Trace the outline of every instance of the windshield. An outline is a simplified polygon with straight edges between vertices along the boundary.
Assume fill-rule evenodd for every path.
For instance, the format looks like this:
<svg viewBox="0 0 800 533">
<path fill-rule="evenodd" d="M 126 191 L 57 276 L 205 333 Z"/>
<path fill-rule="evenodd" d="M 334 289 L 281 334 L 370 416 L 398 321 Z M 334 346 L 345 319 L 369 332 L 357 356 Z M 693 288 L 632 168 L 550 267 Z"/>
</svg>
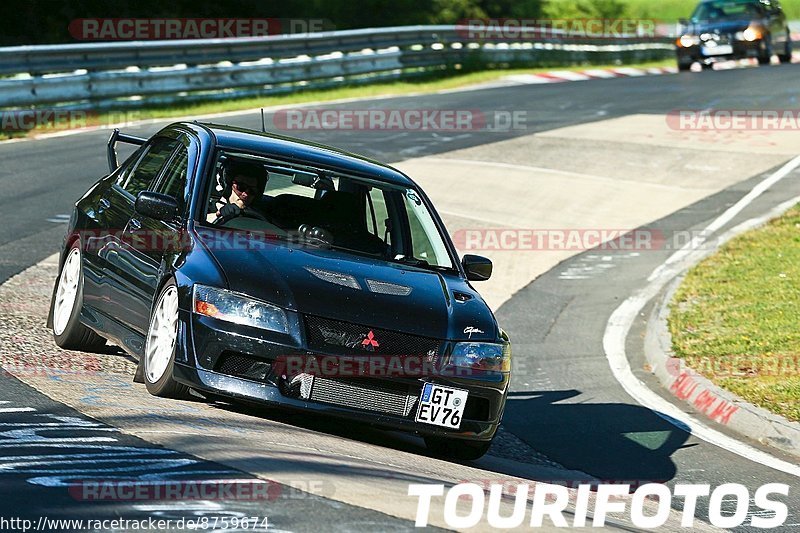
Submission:
<svg viewBox="0 0 800 533">
<path fill-rule="evenodd" d="M 764 16 L 765 12 L 764 8 L 760 2 L 751 0 L 742 1 L 730 0 L 717 0 L 719 1 L 705 2 L 698 5 L 691 19 L 697 21 L 732 20 L 751 19 L 760 18 Z"/>
<path fill-rule="evenodd" d="M 212 226 L 251 231 L 266 234 L 294 245 L 322 247 L 430 269 L 455 269 L 443 237 L 439 231 L 432 215 L 416 190 L 384 183 L 372 179 L 348 175 L 310 167 L 291 165 L 264 157 L 224 151 L 218 155 L 208 189 L 204 222 Z"/>
</svg>

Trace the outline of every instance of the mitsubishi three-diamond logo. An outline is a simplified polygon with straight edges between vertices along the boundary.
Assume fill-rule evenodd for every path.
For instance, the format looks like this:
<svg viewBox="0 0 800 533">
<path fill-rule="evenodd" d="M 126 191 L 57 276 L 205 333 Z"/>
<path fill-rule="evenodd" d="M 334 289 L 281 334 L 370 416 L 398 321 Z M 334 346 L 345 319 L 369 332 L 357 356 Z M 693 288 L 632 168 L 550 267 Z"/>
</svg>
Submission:
<svg viewBox="0 0 800 533">
<path fill-rule="evenodd" d="M 375 338 L 374 334 L 372 330 L 370 330 L 367 335 L 363 340 L 361 344 L 363 348 L 369 351 L 374 351 L 375 348 L 379 347 L 379 343 Z"/>
</svg>

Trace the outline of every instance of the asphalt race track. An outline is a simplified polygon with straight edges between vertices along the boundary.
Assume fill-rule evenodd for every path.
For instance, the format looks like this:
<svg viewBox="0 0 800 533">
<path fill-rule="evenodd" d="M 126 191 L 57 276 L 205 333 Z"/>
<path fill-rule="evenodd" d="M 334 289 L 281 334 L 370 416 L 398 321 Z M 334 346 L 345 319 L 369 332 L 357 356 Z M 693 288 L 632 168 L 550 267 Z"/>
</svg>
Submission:
<svg viewBox="0 0 800 533">
<path fill-rule="evenodd" d="M 703 441 L 671 421 L 638 404 L 614 378 L 604 351 L 603 337 L 610 315 L 676 250 L 667 248 L 645 253 L 587 251 L 547 256 L 543 251 L 491 255 L 501 275 L 488 299 L 514 342 L 515 370 L 501 433 L 487 458 L 459 465 L 428 457 L 420 438 L 255 408 L 198 402 L 168 402 L 148 396 L 143 386 L 131 383 L 133 362 L 113 349 L 104 354 L 59 353 L 43 323 L 56 269 L 51 256 L 58 251 L 70 205 L 106 170 L 105 147 L 108 130 L 68 136 L 0 144 L 0 312 L 0 354 L 5 366 L 39 356 L 80 365 L 89 357 L 95 371 L 59 378 L 21 371 L 0 376 L 0 479 L 7 495 L 0 504 L 5 514 L 75 518 L 107 516 L 182 515 L 269 516 L 271 526 L 285 531 L 313 531 L 323 522 L 332 530 L 397 531 L 413 529 L 416 499 L 406 496 L 408 483 L 535 480 L 710 484 L 743 483 L 751 492 L 766 483 L 785 483 L 793 487 L 786 501 L 791 513 L 780 532 L 800 528 L 800 499 L 797 478 Z M 649 127 L 676 109 L 796 109 L 798 65 L 542 85 L 522 85 L 324 106 L 347 108 L 476 109 L 528 113 L 525 129 L 447 133 L 374 131 L 306 131 L 296 135 L 348 149 L 410 170 L 442 168 L 442 175 L 419 176 L 451 229 L 488 227 L 529 228 L 537 224 L 567 224 L 554 214 L 561 213 L 578 228 L 647 227 L 667 234 L 704 228 L 800 150 L 800 143 L 728 136 L 721 142 L 680 132 L 660 134 Z M 272 479 L 283 496 L 263 502 L 196 502 L 183 506 L 85 502 L 70 496 L 59 480 L 103 476 L 94 461 L 102 454 L 118 453 L 140 479 Z M 800 194 L 800 172 L 795 171 L 747 206 L 719 234 Z M 634 375 L 667 400 L 674 400 L 644 368 L 643 339 L 647 309 L 636 321 L 625 346 Z M 514 178 L 492 164 L 516 165 L 546 185 L 503 191 L 501 180 Z M 564 180 L 601 176 L 598 184 L 556 195 L 546 188 L 565 189 Z M 258 129 L 261 117 L 253 113 L 225 117 L 218 122 Z M 160 124 L 126 127 L 132 134 L 151 135 Z M 480 195 L 469 208 L 456 213 L 459 196 Z M 53 448 L 34 438 L 53 431 L 59 440 Z M 746 442 L 792 464 L 798 461 L 754 442 Z M 622 518 L 609 522 L 609 529 L 637 530 Z M 109 436 L 100 449 L 87 447 L 91 435 Z M 709 513 L 702 499 L 695 515 L 702 520 Z M 731 433 L 723 426 L 705 419 L 704 423 L 723 433 Z M 81 462 L 68 462 L 66 454 L 85 454 Z M 435 509 L 430 523 L 444 525 Z M 516 267 L 502 270 L 504 258 Z"/>
</svg>

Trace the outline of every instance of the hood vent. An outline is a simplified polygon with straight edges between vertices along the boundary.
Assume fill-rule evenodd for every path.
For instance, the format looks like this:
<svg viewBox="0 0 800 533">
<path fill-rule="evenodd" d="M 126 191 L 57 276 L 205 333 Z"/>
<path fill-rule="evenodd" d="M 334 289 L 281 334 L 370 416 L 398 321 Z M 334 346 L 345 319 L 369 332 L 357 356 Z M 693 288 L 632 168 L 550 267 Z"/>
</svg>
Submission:
<svg viewBox="0 0 800 533">
<path fill-rule="evenodd" d="M 362 289 L 356 279 L 351 275 L 320 269 L 308 267 L 304 267 L 307 271 L 319 279 L 331 283 L 342 286 L 360 290 Z"/>
<path fill-rule="evenodd" d="M 412 292 L 412 288 L 407 286 L 391 283 L 368 279 L 365 280 L 370 290 L 375 293 L 399 296 L 408 296 Z"/>
</svg>

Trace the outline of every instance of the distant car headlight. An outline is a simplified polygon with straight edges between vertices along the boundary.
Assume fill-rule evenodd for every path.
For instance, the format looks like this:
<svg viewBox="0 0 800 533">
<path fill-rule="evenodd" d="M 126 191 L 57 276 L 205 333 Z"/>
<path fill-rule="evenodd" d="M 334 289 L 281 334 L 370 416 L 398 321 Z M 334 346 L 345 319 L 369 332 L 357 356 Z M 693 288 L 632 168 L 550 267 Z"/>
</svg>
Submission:
<svg viewBox="0 0 800 533">
<path fill-rule="evenodd" d="M 700 44 L 700 38 L 695 35 L 686 34 L 680 37 L 677 41 L 678 46 L 686 48 Z"/>
<path fill-rule="evenodd" d="M 480 370 L 502 371 L 506 372 L 511 370 L 511 345 L 507 342 L 502 344 L 470 342 L 464 342 L 456 344 L 450 358 L 450 363 L 455 366 L 465 368 L 470 368 Z"/>
<path fill-rule="evenodd" d="M 762 31 L 759 27 L 751 26 L 743 31 L 737 32 L 734 36 L 737 40 L 751 42 L 762 39 L 763 35 Z"/>
<path fill-rule="evenodd" d="M 284 333 L 288 333 L 288 322 L 285 312 L 278 307 L 239 295 L 226 290 L 195 284 L 193 296 L 193 308 L 195 313 L 242 325 Z"/>
</svg>

